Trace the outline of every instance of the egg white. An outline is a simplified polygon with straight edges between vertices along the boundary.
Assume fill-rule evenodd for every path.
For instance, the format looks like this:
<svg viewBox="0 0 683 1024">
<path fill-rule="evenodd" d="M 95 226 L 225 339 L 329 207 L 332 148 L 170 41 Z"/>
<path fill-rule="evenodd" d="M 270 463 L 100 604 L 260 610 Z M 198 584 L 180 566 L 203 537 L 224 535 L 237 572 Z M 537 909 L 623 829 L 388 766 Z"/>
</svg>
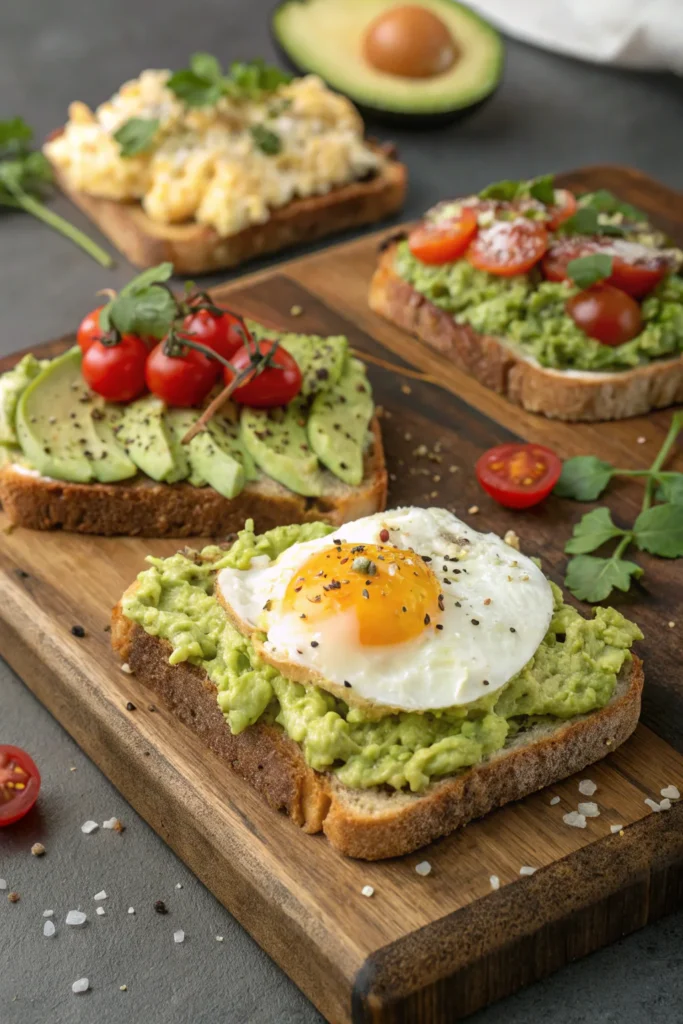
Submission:
<svg viewBox="0 0 683 1024">
<path fill-rule="evenodd" d="M 414 711 L 428 711 L 466 704 L 499 689 L 531 659 L 546 633 L 554 610 L 550 584 L 534 562 L 512 548 L 494 534 L 480 534 L 446 510 L 408 507 L 366 517 L 338 528 L 331 536 L 294 545 L 272 562 L 255 559 L 248 570 L 224 569 L 217 576 L 218 595 L 233 619 L 267 635 L 261 649 L 265 657 L 287 676 L 309 679 L 334 692 L 342 691 L 347 701 Z M 289 582 L 313 553 L 334 546 L 334 539 L 353 543 L 382 544 L 380 532 L 388 529 L 391 544 L 429 558 L 430 567 L 442 584 L 444 607 L 440 620 L 443 630 L 427 627 L 419 637 L 395 645 L 361 646 L 355 609 L 312 624 L 281 607 Z"/>
</svg>

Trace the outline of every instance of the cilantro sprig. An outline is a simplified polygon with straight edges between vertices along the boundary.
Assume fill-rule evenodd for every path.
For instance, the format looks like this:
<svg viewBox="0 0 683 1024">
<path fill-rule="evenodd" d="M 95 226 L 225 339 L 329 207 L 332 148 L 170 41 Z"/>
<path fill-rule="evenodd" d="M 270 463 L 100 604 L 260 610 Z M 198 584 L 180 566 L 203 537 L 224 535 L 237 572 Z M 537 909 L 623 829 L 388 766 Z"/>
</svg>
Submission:
<svg viewBox="0 0 683 1024">
<path fill-rule="evenodd" d="M 24 210 L 75 243 L 102 266 L 109 267 L 113 265 L 112 257 L 84 233 L 63 218 L 47 208 L 42 201 L 46 192 L 53 184 L 53 175 L 49 162 L 40 151 L 32 150 L 33 132 L 23 119 L 17 117 L 0 122 L 0 206 Z"/>
<path fill-rule="evenodd" d="M 210 54 L 196 53 L 190 58 L 190 66 L 171 75 L 166 85 L 182 102 L 191 107 L 214 105 L 223 96 L 238 99 L 259 100 L 291 80 L 291 76 L 276 67 L 268 65 L 260 58 L 249 62 L 233 62 L 228 74 L 224 74 L 218 60 Z"/>
<path fill-rule="evenodd" d="M 614 523 L 609 508 L 599 507 L 585 514 L 574 527 L 573 535 L 565 546 L 565 551 L 572 556 L 567 566 L 566 585 L 577 598 L 591 602 L 606 600 L 614 588 L 627 592 L 632 581 L 643 576 L 643 567 L 623 557 L 630 545 L 659 557 L 674 558 L 683 556 L 683 473 L 663 471 L 663 467 L 683 427 L 683 411 L 673 415 L 669 431 L 650 469 L 640 470 L 619 469 L 593 456 L 579 456 L 566 461 L 555 491 L 557 495 L 581 501 L 596 501 L 615 477 L 644 477 L 646 482 L 641 510 L 631 528 L 621 528 Z M 617 541 L 610 557 L 600 557 L 592 553 L 612 541 Z M 661 499 L 661 505 L 652 503 Z"/>
</svg>

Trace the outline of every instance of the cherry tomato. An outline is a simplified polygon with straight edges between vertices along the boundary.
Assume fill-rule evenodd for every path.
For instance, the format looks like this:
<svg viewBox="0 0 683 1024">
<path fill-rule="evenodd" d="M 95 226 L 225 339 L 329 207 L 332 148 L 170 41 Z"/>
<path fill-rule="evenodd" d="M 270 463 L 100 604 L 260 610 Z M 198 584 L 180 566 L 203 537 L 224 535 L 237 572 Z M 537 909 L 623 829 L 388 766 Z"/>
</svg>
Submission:
<svg viewBox="0 0 683 1024">
<path fill-rule="evenodd" d="M 478 229 L 477 213 L 475 209 L 465 205 L 456 219 L 439 222 L 423 222 L 410 232 L 408 242 L 411 253 L 422 262 L 428 264 L 441 264 L 455 260 L 464 253 Z"/>
<path fill-rule="evenodd" d="M 82 357 L 82 375 L 91 389 L 109 401 L 127 403 L 139 397 L 146 390 L 145 379 L 145 364 L 148 354 L 147 347 L 141 338 L 135 335 L 123 335 L 117 344 L 106 345 L 95 339 Z"/>
<path fill-rule="evenodd" d="M 99 313 L 103 307 L 98 307 L 86 315 L 80 323 L 77 333 L 77 342 L 83 353 L 85 353 L 93 342 L 100 339 L 102 332 L 99 323 Z"/>
<path fill-rule="evenodd" d="M 170 406 L 189 407 L 201 405 L 220 376 L 220 364 L 203 353 L 187 347 L 181 355 L 166 355 L 163 340 L 152 351 L 147 360 L 145 377 L 149 390 Z"/>
<path fill-rule="evenodd" d="M 567 312 L 579 328 L 590 337 L 610 346 L 618 346 L 635 337 L 642 330 L 642 318 L 639 305 L 634 298 L 610 284 L 600 283 L 578 293 L 568 299 L 565 305 Z"/>
<path fill-rule="evenodd" d="M 547 209 L 549 218 L 547 225 L 550 230 L 555 230 L 561 224 L 572 216 L 576 212 L 578 205 L 576 198 L 573 193 L 565 189 L 555 189 L 555 203 Z"/>
<path fill-rule="evenodd" d="M 548 244 L 548 233 L 544 223 L 521 217 L 513 220 L 497 220 L 489 227 L 481 229 L 465 254 L 469 262 L 477 268 L 499 276 L 512 276 L 524 273 L 529 270 L 539 261 L 546 251 Z"/>
<path fill-rule="evenodd" d="M 233 355 L 245 342 L 245 335 L 247 340 L 251 340 L 251 336 L 245 324 L 236 316 L 227 310 L 219 316 L 206 309 L 200 309 L 189 314 L 184 320 L 183 329 L 184 333 L 191 335 L 193 339 L 205 345 L 215 351 L 226 359 L 231 360 Z"/>
<path fill-rule="evenodd" d="M 507 443 L 490 449 L 480 456 L 475 466 L 475 472 L 479 483 L 484 490 L 500 504 L 507 508 L 522 509 L 536 505 L 548 495 L 558 481 L 562 467 L 561 459 L 551 450 L 541 445 L 526 443 Z"/>
<path fill-rule="evenodd" d="M 543 261 L 543 273 L 548 280 L 561 281 L 567 278 L 567 264 L 573 259 L 599 252 L 604 252 L 612 256 L 612 273 L 606 282 L 636 298 L 641 298 L 653 289 L 671 270 L 671 264 L 667 256 L 654 250 L 648 251 L 638 244 L 621 239 L 604 239 L 585 237 L 558 240 L 552 243 Z"/>
<path fill-rule="evenodd" d="M 238 403 L 258 408 L 267 408 L 285 405 L 294 399 L 301 389 L 302 375 L 297 363 L 285 349 L 278 347 L 272 358 L 272 363 L 236 389 L 232 395 L 233 400 Z M 250 349 L 245 346 L 238 351 L 233 358 L 232 363 L 238 373 L 254 363 L 254 348 Z M 261 356 L 265 356 L 272 352 L 275 343 L 271 341 L 259 341 L 258 350 Z M 226 367 L 224 371 L 225 384 L 231 384 L 234 374 Z"/>
<path fill-rule="evenodd" d="M 40 773 L 32 758 L 23 750 L 15 746 L 0 744 L 0 826 L 9 825 L 23 817 L 34 806 L 39 793 L 41 782 Z"/>
</svg>

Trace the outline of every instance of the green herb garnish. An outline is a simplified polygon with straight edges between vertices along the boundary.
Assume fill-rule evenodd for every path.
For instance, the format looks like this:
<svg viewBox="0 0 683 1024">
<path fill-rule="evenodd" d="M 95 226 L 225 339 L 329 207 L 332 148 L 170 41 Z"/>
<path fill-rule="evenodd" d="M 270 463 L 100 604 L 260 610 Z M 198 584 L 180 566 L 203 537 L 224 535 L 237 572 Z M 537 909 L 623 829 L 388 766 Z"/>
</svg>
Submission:
<svg viewBox="0 0 683 1024">
<path fill-rule="evenodd" d="M 479 198 L 506 201 L 511 201 L 523 198 L 532 198 L 546 206 L 552 206 L 555 200 L 554 175 L 550 174 L 529 180 L 503 180 L 489 185 L 479 193 Z"/>
<path fill-rule="evenodd" d="M 134 117 L 125 122 L 114 134 L 114 139 L 120 144 L 120 156 L 125 157 L 131 157 L 139 154 L 149 149 L 158 130 L 160 122 L 158 118 L 148 119 Z"/>
<path fill-rule="evenodd" d="M 42 201 L 44 193 L 53 183 L 53 175 L 49 162 L 41 152 L 32 150 L 33 131 L 21 118 L 17 117 L 0 123 L 0 205 L 24 210 L 75 243 L 102 266 L 109 267 L 113 265 L 112 257 L 84 233 L 60 216 L 48 209 Z"/>
<path fill-rule="evenodd" d="M 215 105 L 223 95 L 238 100 L 242 99 L 259 100 L 291 80 L 291 76 L 259 59 L 249 62 L 236 62 L 231 65 L 229 74 L 225 75 L 218 60 L 209 54 L 197 53 L 190 58 L 190 68 L 173 73 L 165 84 L 186 106 L 195 107 Z"/>
<path fill-rule="evenodd" d="M 101 309 L 99 316 L 100 326 L 105 334 L 116 332 L 120 335 L 130 333 L 158 338 L 163 338 L 168 332 L 178 316 L 178 304 L 171 291 L 164 285 L 173 274 L 173 263 L 167 262 L 142 272 L 131 281 Z"/>
<path fill-rule="evenodd" d="M 612 274 L 613 260 L 609 254 L 598 252 L 569 261 L 566 268 L 567 276 L 581 289 L 585 289 L 607 278 Z"/>
<path fill-rule="evenodd" d="M 282 143 L 279 135 L 261 123 L 250 126 L 250 133 L 256 146 L 263 152 L 268 155 L 276 155 L 281 151 Z"/>
<path fill-rule="evenodd" d="M 640 224 L 648 224 L 648 219 L 645 213 L 632 205 L 619 199 L 607 190 L 598 190 L 591 193 L 587 193 L 581 196 L 579 201 L 580 207 L 593 210 L 597 213 L 604 213 L 609 215 L 620 214 L 629 221 Z"/>
<path fill-rule="evenodd" d="M 580 456 L 566 461 L 554 492 L 560 496 L 585 501 L 596 500 L 615 476 L 644 477 L 646 482 L 641 511 L 631 528 L 624 529 L 614 524 L 609 509 L 601 506 L 584 515 L 575 526 L 572 537 L 565 546 L 565 551 L 573 556 L 567 566 L 566 585 L 577 598 L 591 602 L 605 600 L 614 588 L 628 592 L 632 579 L 642 577 L 643 570 L 639 565 L 622 557 L 630 544 L 659 557 L 674 558 L 683 556 L 683 472 L 663 472 L 663 467 L 683 426 L 683 411 L 673 415 L 667 436 L 650 468 L 642 471 L 618 469 L 592 456 Z M 603 558 L 590 554 L 612 540 L 619 540 L 609 558 Z M 665 503 L 653 505 L 653 500 L 662 498 Z"/>
</svg>

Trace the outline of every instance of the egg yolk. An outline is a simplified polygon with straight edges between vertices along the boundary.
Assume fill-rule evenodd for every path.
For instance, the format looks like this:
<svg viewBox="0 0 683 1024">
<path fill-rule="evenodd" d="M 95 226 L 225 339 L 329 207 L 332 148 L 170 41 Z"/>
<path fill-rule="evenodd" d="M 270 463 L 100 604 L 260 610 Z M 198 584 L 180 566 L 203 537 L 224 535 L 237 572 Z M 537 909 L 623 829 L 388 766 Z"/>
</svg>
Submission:
<svg viewBox="0 0 683 1024">
<path fill-rule="evenodd" d="M 439 581 L 422 557 L 412 551 L 381 545 L 341 543 L 317 552 L 308 559 L 288 584 L 283 601 L 283 610 L 295 613 L 313 624 L 350 611 L 354 611 L 359 627 L 359 641 L 362 646 L 382 646 L 400 644 L 416 637 L 437 624 L 443 602 Z"/>
</svg>

